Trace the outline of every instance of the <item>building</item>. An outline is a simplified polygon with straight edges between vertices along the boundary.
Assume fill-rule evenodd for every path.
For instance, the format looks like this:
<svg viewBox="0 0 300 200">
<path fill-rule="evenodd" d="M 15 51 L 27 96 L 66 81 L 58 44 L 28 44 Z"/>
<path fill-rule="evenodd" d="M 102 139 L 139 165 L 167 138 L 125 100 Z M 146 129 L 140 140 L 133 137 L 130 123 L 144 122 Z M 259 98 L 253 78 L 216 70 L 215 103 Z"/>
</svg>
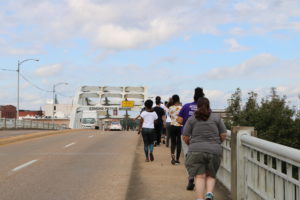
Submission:
<svg viewBox="0 0 300 200">
<path fill-rule="evenodd" d="M 16 107 L 12 105 L 0 105 L 0 118 L 16 118 L 17 112 Z"/>
<path fill-rule="evenodd" d="M 53 114 L 54 114 L 54 118 L 61 118 L 59 119 L 66 118 L 70 118 L 71 113 L 72 109 L 72 105 L 70 104 L 46 104 L 44 108 L 45 109 L 45 113 L 44 114 L 45 118 L 52 118 Z M 54 109 L 54 112 L 53 111 Z"/>
<path fill-rule="evenodd" d="M 212 112 L 217 114 L 218 115 L 223 119 L 225 119 L 226 118 L 228 113 L 227 114 L 226 109 L 213 109 Z"/>
<path fill-rule="evenodd" d="M 19 117 L 22 118 L 28 118 L 32 119 L 37 118 L 42 118 L 43 116 L 43 111 L 41 110 L 36 111 L 28 110 L 19 110 Z"/>
</svg>

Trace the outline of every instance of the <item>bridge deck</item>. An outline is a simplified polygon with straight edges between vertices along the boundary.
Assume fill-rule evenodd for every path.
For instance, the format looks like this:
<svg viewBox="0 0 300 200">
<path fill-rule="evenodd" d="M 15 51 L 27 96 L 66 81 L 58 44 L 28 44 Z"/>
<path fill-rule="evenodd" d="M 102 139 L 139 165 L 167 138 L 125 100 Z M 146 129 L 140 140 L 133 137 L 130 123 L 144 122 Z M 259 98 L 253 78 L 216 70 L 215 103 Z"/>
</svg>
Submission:
<svg viewBox="0 0 300 200">
<path fill-rule="evenodd" d="M 135 161 L 127 195 L 127 200 L 131 200 L 135 199 L 142 200 L 142 199 L 153 200 L 161 199 L 166 200 L 179 200 L 183 199 L 190 200 L 196 199 L 196 195 L 195 191 L 188 191 L 185 189 L 187 182 L 187 175 L 185 170 L 183 157 L 180 165 L 171 166 L 170 159 L 170 149 L 165 147 L 165 145 L 161 145 L 160 147 L 155 147 L 154 152 L 155 161 L 153 162 L 146 163 L 143 151 L 143 144 L 142 140 L 140 140 L 136 153 Z M 221 185 L 217 184 L 214 192 L 215 194 L 215 200 L 230 200 L 229 192 L 224 189 Z"/>
</svg>

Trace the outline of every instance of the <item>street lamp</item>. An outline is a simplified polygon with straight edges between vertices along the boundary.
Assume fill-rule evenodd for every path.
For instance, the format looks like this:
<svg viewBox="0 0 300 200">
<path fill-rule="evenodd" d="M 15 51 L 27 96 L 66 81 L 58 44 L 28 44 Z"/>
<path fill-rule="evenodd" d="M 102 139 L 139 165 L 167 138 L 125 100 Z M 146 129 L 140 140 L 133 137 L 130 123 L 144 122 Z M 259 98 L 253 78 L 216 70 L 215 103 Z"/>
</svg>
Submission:
<svg viewBox="0 0 300 200">
<path fill-rule="evenodd" d="M 40 60 L 36 59 L 26 59 L 22 61 L 18 61 L 18 66 L 17 70 L 16 70 L 18 74 L 17 85 L 17 118 L 15 119 L 19 119 L 19 102 L 20 90 L 19 92 L 20 84 L 20 77 L 19 79 L 20 75 L 20 68 L 21 64 L 22 64 L 27 61 L 32 61 L 30 60 L 38 62 Z"/>
<path fill-rule="evenodd" d="M 54 84 L 53 87 L 53 92 L 52 90 L 53 94 L 53 104 L 52 119 L 52 124 L 54 124 L 54 114 L 55 100 L 55 90 L 56 86 L 63 85 L 68 85 L 68 83 L 64 82 L 59 82 L 61 83 Z"/>
</svg>

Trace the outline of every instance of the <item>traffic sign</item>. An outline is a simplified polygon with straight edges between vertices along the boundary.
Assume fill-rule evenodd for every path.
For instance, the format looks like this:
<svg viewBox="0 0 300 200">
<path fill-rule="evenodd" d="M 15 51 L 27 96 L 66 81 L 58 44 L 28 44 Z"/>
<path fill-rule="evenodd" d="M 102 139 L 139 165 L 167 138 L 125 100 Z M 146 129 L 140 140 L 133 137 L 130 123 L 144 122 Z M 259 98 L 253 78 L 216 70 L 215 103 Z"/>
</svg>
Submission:
<svg viewBox="0 0 300 200">
<path fill-rule="evenodd" d="M 122 101 L 122 107 L 125 108 L 130 108 L 134 107 L 134 101 Z"/>
</svg>

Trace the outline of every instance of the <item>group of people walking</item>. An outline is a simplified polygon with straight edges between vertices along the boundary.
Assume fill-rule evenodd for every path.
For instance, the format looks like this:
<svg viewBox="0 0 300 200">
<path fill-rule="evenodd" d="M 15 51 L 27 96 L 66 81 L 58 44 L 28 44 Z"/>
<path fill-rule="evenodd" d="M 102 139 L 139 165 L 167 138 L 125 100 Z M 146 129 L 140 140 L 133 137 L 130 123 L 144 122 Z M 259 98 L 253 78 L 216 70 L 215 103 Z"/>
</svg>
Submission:
<svg viewBox="0 0 300 200">
<path fill-rule="evenodd" d="M 141 117 L 139 131 L 142 135 L 144 143 L 145 162 L 154 161 L 154 155 L 153 151 L 155 146 L 160 146 L 161 142 L 170 148 L 171 162 L 172 165 L 180 164 L 180 157 L 182 149 L 185 160 L 185 165 L 189 176 L 186 190 L 192 190 L 196 187 L 197 200 L 213 200 L 213 192 L 216 181 L 216 174 L 220 165 L 222 154 L 222 150 L 221 143 L 225 140 L 226 134 L 226 128 L 221 118 L 212 112 L 209 101 L 205 96 L 202 88 L 196 87 L 194 94 L 194 101 L 181 106 L 180 97 L 176 94 L 171 97 L 168 102 L 162 103 L 161 99 L 158 95 L 155 100 L 155 106 L 152 100 L 146 100 L 144 104 L 145 106 L 141 112 L 140 117 Z"/>
</svg>

